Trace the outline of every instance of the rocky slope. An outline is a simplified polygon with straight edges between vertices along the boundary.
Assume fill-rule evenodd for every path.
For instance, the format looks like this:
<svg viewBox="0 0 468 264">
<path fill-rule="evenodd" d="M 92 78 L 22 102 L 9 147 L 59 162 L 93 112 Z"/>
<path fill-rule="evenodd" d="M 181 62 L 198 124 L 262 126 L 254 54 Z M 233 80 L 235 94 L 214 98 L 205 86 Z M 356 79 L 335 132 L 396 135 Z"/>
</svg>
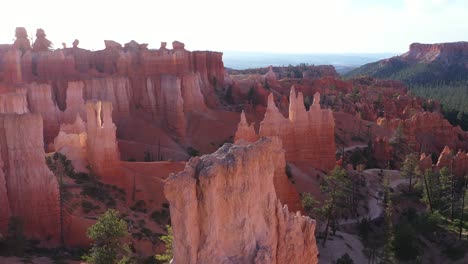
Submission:
<svg viewBox="0 0 468 264">
<path fill-rule="evenodd" d="M 426 44 L 415 43 L 411 44 L 408 52 L 402 55 L 364 65 L 348 73 L 347 77 L 363 75 L 373 77 L 401 80 L 409 84 L 431 84 L 435 82 L 449 82 L 466 79 L 468 75 L 468 42 L 456 42 L 452 43 Z"/>
<path fill-rule="evenodd" d="M 280 140 L 263 138 L 252 145 L 241 141 L 234 145 L 226 144 L 213 154 L 195 158 L 189 162 L 183 172 L 170 176 L 165 186 L 165 194 L 170 203 L 172 225 L 174 236 L 174 263 L 313 263 L 317 263 L 317 250 L 314 233 L 315 220 L 291 212 L 278 200 L 274 185 L 274 178 L 277 169 L 284 170 L 285 162 Z"/>
</svg>

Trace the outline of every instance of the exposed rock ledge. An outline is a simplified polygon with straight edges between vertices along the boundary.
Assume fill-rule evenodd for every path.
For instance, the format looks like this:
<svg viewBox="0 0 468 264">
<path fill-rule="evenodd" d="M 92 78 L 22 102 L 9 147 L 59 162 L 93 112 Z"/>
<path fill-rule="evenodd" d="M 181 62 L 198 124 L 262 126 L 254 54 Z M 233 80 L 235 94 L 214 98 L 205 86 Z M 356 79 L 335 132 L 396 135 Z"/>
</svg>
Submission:
<svg viewBox="0 0 468 264">
<path fill-rule="evenodd" d="M 287 206 L 282 206 L 275 191 L 274 182 L 275 171 L 279 169 L 284 170 L 285 164 L 284 152 L 280 140 L 275 138 L 262 138 L 254 143 L 238 142 L 234 145 L 226 144 L 213 154 L 192 158 L 182 172 L 170 176 L 165 187 L 165 194 L 170 203 L 171 218 L 174 237 L 174 264 L 214 263 L 237 264 L 253 263 L 257 264 L 294 263 L 318 263 L 317 256 L 318 252 L 315 239 L 315 221 L 299 214 L 290 213 Z"/>
</svg>

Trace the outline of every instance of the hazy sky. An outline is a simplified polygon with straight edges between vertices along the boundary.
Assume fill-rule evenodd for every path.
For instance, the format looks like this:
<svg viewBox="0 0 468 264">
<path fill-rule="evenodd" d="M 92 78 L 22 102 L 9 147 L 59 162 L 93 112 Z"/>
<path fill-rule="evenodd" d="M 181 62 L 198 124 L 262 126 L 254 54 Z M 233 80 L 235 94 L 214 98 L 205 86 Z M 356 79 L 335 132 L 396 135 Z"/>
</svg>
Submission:
<svg viewBox="0 0 468 264">
<path fill-rule="evenodd" d="M 184 42 L 188 50 L 217 50 L 256 51 L 294 53 L 347 53 L 390 52 L 401 53 L 406 51 L 412 42 L 432 43 L 437 42 L 468 41 L 468 0 L 270 0 L 238 0 L 234 1 L 212 0 L 145 1 L 141 0 L 76 0 L 72 1 L 66 0 L 2 0 L 2 11 L 0 17 L 0 43 L 13 43 L 15 26 L 25 26 L 31 36 L 40 27 L 46 31 L 47 37 L 58 49 L 64 41 L 69 47 L 75 38 L 80 39 L 80 47 L 90 49 L 103 49 L 103 39 L 110 39 L 125 43 L 133 39 L 140 43 L 150 43 L 149 48 L 158 48 L 161 41 L 171 42 L 177 40 Z"/>
</svg>

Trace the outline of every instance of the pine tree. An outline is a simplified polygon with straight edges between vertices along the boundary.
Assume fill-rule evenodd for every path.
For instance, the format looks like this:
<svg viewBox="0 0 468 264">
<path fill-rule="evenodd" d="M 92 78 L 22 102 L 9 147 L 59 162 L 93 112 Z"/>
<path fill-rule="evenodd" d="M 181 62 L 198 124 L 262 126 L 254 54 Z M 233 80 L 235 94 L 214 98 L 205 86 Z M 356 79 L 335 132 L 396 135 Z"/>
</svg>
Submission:
<svg viewBox="0 0 468 264">
<path fill-rule="evenodd" d="M 392 201 L 390 195 L 388 179 L 385 178 L 384 189 L 385 219 L 386 228 L 385 231 L 385 242 L 382 254 L 381 263 L 384 264 L 392 264 L 396 262 L 394 251 L 394 239 L 395 241 L 393 226 L 393 222 L 392 218 L 393 214 L 393 206 Z"/>
<path fill-rule="evenodd" d="M 172 228 L 170 225 L 166 225 L 167 235 L 164 235 L 160 237 L 160 240 L 164 243 L 166 248 L 166 252 L 163 254 L 159 254 L 155 256 L 156 260 L 161 261 L 164 263 L 170 263 L 170 262 L 173 258 L 173 250 L 172 252 L 173 244 L 173 237 Z"/>
<path fill-rule="evenodd" d="M 345 190 L 349 189 L 350 181 L 347 174 L 345 170 L 338 166 L 336 166 L 325 179 L 323 185 L 321 186 L 323 191 L 328 194 L 328 199 L 325 201 L 323 209 L 324 209 L 326 221 L 325 233 L 322 245 L 325 246 L 328 236 L 329 229 L 336 219 L 338 210 L 340 209 L 343 204 L 342 202 L 346 195 Z"/>
<path fill-rule="evenodd" d="M 409 179 L 409 185 L 408 192 L 411 192 L 412 190 L 413 177 L 418 175 L 420 174 L 419 169 L 418 162 L 415 154 L 412 153 L 407 156 L 402 165 L 401 170 L 401 175 L 404 177 Z"/>
<path fill-rule="evenodd" d="M 95 224 L 89 228 L 87 234 L 94 242 L 93 246 L 90 251 L 90 254 L 84 257 L 84 260 L 92 264 L 112 264 L 117 263 L 121 264 L 130 262 L 130 257 L 129 259 L 130 251 L 128 244 L 121 241 L 125 238 L 128 237 L 127 224 L 124 220 L 120 219 L 118 211 L 110 209 L 100 216 Z"/>
</svg>

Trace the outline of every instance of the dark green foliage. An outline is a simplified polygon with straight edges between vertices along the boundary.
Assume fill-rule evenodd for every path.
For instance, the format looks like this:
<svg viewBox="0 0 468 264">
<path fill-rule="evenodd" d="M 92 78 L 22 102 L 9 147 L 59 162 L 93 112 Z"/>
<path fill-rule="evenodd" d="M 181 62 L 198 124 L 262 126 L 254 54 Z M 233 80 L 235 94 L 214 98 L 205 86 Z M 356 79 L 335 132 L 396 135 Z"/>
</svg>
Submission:
<svg viewBox="0 0 468 264">
<path fill-rule="evenodd" d="M 172 252 L 173 244 L 173 238 L 172 227 L 168 225 L 166 226 L 167 234 L 160 237 L 160 240 L 164 243 L 166 248 L 166 252 L 163 254 L 159 254 L 155 256 L 156 260 L 160 263 L 168 264 L 172 259 L 173 257 L 173 250 Z"/>
<path fill-rule="evenodd" d="M 388 60 L 371 63 L 362 66 L 349 72 L 346 77 L 361 76 L 366 76 L 387 79 L 393 79 L 403 81 L 415 95 L 436 100 L 442 104 L 444 116 L 454 125 L 460 125 L 464 130 L 468 130 L 468 117 L 463 113 L 468 113 L 468 69 L 464 66 L 468 58 L 461 56 L 457 56 L 448 64 L 439 61 L 435 61 L 428 63 L 413 63 L 397 57 L 392 58 Z M 434 105 L 426 102 L 423 105 L 424 110 L 432 112 L 434 109 Z"/>
<path fill-rule="evenodd" d="M 95 176 L 91 171 L 89 174 L 83 173 L 76 173 L 73 166 L 66 156 L 57 152 L 51 157 L 46 157 L 46 162 L 50 170 L 58 177 L 63 171 L 65 175 L 61 176 L 66 176 L 74 180 L 76 184 L 82 186 L 81 195 L 86 196 L 98 201 L 105 203 L 108 207 L 112 207 L 116 205 L 114 197 L 118 197 L 121 201 L 125 201 L 125 191 L 115 186 L 105 184 L 99 181 L 97 176 Z M 67 191 L 63 195 L 66 198 Z"/>
<path fill-rule="evenodd" d="M 321 187 L 322 191 L 328 195 L 327 199 L 326 199 L 322 209 L 326 220 L 325 233 L 324 238 L 322 243 L 324 247 L 325 246 L 328 236 L 330 226 L 334 232 L 335 225 L 336 219 L 338 219 L 342 210 L 350 208 L 346 202 L 347 194 L 347 190 L 350 190 L 351 182 L 346 171 L 342 167 L 337 166 L 325 177 Z"/>
<path fill-rule="evenodd" d="M 8 232 L 5 237 L 3 241 L 0 238 L 0 253 L 1 255 L 22 257 L 26 255 L 26 251 L 30 245 L 29 241 L 26 238 L 23 233 L 23 224 L 22 220 L 18 217 L 13 216 L 9 218 L 8 227 Z"/>
<path fill-rule="evenodd" d="M 139 200 L 132 205 L 130 207 L 131 210 L 138 212 L 146 213 L 147 212 L 146 203 L 144 200 Z"/>
<path fill-rule="evenodd" d="M 191 156 L 193 157 L 198 156 L 200 155 L 199 151 L 192 147 L 187 147 L 187 153 Z"/>
<path fill-rule="evenodd" d="M 94 210 L 97 210 L 101 208 L 99 206 L 95 206 L 94 204 L 87 200 L 82 200 L 82 204 L 81 202 L 82 208 L 84 213 L 88 213 Z"/>
<path fill-rule="evenodd" d="M 128 245 L 121 241 L 129 235 L 127 229 L 127 224 L 124 220 L 120 219 L 118 211 L 111 209 L 109 209 L 102 215 L 94 225 L 89 228 L 87 234 L 90 239 L 94 240 L 94 244 L 90 251 L 89 255 L 83 257 L 88 263 L 95 264 L 129 263 L 130 250 Z"/>
<path fill-rule="evenodd" d="M 345 253 L 345 254 L 341 256 L 341 257 L 337 259 L 336 264 L 354 264 L 354 262 L 351 258 L 348 253 Z"/>
<path fill-rule="evenodd" d="M 417 235 L 413 227 L 408 223 L 404 222 L 399 224 L 395 228 L 395 234 L 394 247 L 395 253 L 397 258 L 401 260 L 412 260 L 416 258 L 419 254 L 419 250 L 417 245 L 418 243 L 417 239 Z"/>
<path fill-rule="evenodd" d="M 157 211 L 153 211 L 151 215 L 151 219 L 155 222 L 161 225 L 167 223 L 168 220 L 170 215 L 169 210 L 166 208 L 161 209 L 163 210 Z"/>
<path fill-rule="evenodd" d="M 454 261 L 461 259 L 466 255 L 464 254 L 468 251 L 468 247 L 467 243 L 462 243 L 464 242 L 460 243 L 455 243 L 447 245 L 443 252 L 448 258 Z"/>
</svg>

